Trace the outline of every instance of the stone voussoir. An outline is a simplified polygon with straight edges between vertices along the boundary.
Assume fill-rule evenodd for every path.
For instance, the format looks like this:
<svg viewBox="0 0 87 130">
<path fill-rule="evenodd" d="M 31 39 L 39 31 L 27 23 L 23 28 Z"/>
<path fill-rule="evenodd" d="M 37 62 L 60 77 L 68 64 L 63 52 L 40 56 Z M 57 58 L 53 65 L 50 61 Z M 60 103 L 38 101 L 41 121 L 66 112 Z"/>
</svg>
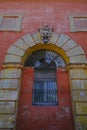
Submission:
<svg viewBox="0 0 87 130">
<path fill-rule="evenodd" d="M 36 44 L 41 43 L 42 43 L 41 39 L 40 34 L 38 31 L 36 34 L 35 32 L 32 36 Z"/>
<path fill-rule="evenodd" d="M 19 56 L 7 54 L 5 58 L 4 62 L 12 62 L 10 63 L 15 62 L 16 64 L 16 62 L 20 63 L 21 61 L 21 56 Z"/>
<path fill-rule="evenodd" d="M 62 34 L 61 34 L 56 42 L 56 45 L 59 47 L 61 47 L 71 38 L 67 36 L 68 35 Z"/>
<path fill-rule="evenodd" d="M 29 45 L 29 47 L 33 47 L 31 46 L 35 45 L 35 42 L 30 34 L 27 34 L 23 36 L 22 39 L 23 39 L 25 43 Z"/>
<path fill-rule="evenodd" d="M 26 51 L 29 47 L 29 45 L 25 43 L 22 39 L 18 39 L 20 40 L 16 41 L 14 45 L 15 45 L 20 48 Z"/>
<path fill-rule="evenodd" d="M 20 48 L 13 45 L 8 49 L 7 53 L 10 54 L 14 55 L 14 54 L 19 56 L 23 56 L 25 52 L 24 50 L 20 49 Z"/>
</svg>

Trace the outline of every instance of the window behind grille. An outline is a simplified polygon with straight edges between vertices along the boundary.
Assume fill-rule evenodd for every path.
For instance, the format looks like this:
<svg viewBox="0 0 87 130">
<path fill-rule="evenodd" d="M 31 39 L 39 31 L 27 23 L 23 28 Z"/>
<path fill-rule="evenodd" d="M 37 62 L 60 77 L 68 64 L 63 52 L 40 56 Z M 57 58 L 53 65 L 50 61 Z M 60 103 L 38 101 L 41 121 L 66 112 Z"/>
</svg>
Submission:
<svg viewBox="0 0 87 130">
<path fill-rule="evenodd" d="M 58 54 L 52 51 L 48 50 L 42 50 L 44 49 L 33 52 L 32 53 L 27 59 L 25 63 L 25 66 L 32 67 L 34 67 L 34 78 L 33 95 L 33 100 L 32 104 L 35 105 L 50 105 L 48 106 L 57 105 L 58 103 L 57 94 L 57 90 L 56 73 L 56 68 L 62 67 L 64 68 L 66 64 L 65 63 L 64 59 Z"/>
<path fill-rule="evenodd" d="M 34 82 L 33 97 L 33 105 L 56 105 L 58 104 L 57 97 L 57 91 L 56 76 L 56 69 L 54 68 L 55 69 L 51 68 L 45 68 L 41 69 L 35 69 Z"/>
</svg>

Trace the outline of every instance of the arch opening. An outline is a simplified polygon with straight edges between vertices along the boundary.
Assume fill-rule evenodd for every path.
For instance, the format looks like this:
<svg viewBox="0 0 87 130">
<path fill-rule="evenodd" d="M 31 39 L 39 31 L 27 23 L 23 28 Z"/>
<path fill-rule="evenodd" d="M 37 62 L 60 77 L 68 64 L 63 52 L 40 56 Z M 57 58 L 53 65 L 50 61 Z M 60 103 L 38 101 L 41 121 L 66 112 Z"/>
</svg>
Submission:
<svg viewBox="0 0 87 130">
<path fill-rule="evenodd" d="M 39 69 L 37 68 L 47 67 L 47 68 L 51 67 L 55 67 L 56 65 L 56 68 L 61 67 L 65 67 L 65 62 L 63 58 L 58 54 L 52 51 L 48 50 L 42 50 L 44 49 L 37 51 L 36 51 L 31 54 L 27 59 L 25 62 L 25 66 L 27 66 L 32 67 L 33 65 L 33 67 Z"/>
</svg>

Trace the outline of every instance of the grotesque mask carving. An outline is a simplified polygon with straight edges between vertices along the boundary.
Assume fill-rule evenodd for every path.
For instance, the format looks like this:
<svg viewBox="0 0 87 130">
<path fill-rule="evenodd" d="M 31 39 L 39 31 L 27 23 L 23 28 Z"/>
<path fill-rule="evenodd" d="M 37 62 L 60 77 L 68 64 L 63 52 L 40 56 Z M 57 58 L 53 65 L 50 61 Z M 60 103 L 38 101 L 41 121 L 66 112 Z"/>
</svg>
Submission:
<svg viewBox="0 0 87 130">
<path fill-rule="evenodd" d="M 39 28 L 40 36 L 41 34 L 41 39 L 43 43 L 49 43 L 53 29 L 47 26 L 43 26 L 45 27 Z"/>
</svg>

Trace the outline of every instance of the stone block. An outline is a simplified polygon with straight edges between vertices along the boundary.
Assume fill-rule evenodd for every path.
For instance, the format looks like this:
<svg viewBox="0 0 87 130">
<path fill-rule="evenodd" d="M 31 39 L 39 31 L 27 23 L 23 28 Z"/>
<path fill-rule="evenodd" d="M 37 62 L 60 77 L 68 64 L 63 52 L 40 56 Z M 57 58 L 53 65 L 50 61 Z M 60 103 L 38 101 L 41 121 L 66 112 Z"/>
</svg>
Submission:
<svg viewBox="0 0 87 130">
<path fill-rule="evenodd" d="M 0 79 L 0 89 L 5 89 L 3 88 L 10 89 L 17 89 L 18 87 L 18 79 Z"/>
<path fill-rule="evenodd" d="M 14 55 L 14 54 L 19 56 L 23 56 L 25 52 L 24 50 L 20 49 L 20 48 L 15 46 L 11 46 L 8 50 L 7 53 L 10 54 Z"/>
<path fill-rule="evenodd" d="M 35 43 L 35 42 L 30 34 L 27 34 L 21 38 L 24 40 L 25 44 L 26 43 L 31 47 L 36 44 Z"/>
<path fill-rule="evenodd" d="M 70 58 L 70 63 L 87 63 L 87 60 L 85 55 L 79 55 L 71 57 Z"/>
<path fill-rule="evenodd" d="M 83 55 L 84 53 L 83 49 L 79 46 L 77 46 L 71 49 L 66 52 L 67 56 L 73 56 L 81 54 L 80 55 L 82 54 Z"/>
<path fill-rule="evenodd" d="M 77 116 L 76 121 L 76 127 L 77 129 L 75 130 L 87 130 L 87 116 Z"/>
<path fill-rule="evenodd" d="M 69 40 L 66 42 L 67 43 L 63 45 L 62 48 L 62 49 L 66 51 L 78 45 L 76 44 L 78 43 L 74 42 L 71 38 L 71 40 Z"/>
<path fill-rule="evenodd" d="M 4 62 L 12 62 L 10 63 L 15 62 L 15 63 L 18 62 L 18 63 L 21 62 L 21 56 L 11 55 L 7 54 L 5 58 Z"/>
<path fill-rule="evenodd" d="M 72 88 L 75 89 L 87 89 L 87 80 L 72 80 Z"/>
<path fill-rule="evenodd" d="M 56 45 L 59 47 L 61 47 L 71 38 L 65 35 L 66 34 L 61 34 L 56 42 Z"/>
<path fill-rule="evenodd" d="M 77 78 L 83 79 L 87 79 L 87 71 L 84 69 L 71 69 L 70 71 L 70 75 L 71 79 L 79 79 Z"/>
<path fill-rule="evenodd" d="M 74 90 L 72 93 L 73 97 L 73 101 L 87 101 L 87 91 L 83 90 Z"/>
<path fill-rule="evenodd" d="M 76 114 L 81 114 L 79 115 L 83 114 L 81 115 L 86 114 L 87 116 L 87 102 L 76 102 Z"/>
<path fill-rule="evenodd" d="M 40 33 L 38 32 L 32 35 L 32 36 L 36 44 L 41 43 L 42 43 L 40 35 Z"/>
<path fill-rule="evenodd" d="M 3 69 L 1 72 L 1 78 L 20 78 L 21 74 L 21 70 L 20 69 L 16 69 L 12 68 L 10 69 Z"/>
<path fill-rule="evenodd" d="M 58 34 L 54 32 L 53 31 L 50 41 L 50 43 L 55 44 L 60 34 Z"/>
<path fill-rule="evenodd" d="M 0 90 L 0 101 L 9 101 L 7 100 L 12 101 L 17 100 L 18 96 L 18 93 L 16 89 L 15 91 L 9 90 Z"/>
<path fill-rule="evenodd" d="M 15 111 L 15 102 L 0 102 L 0 113 L 3 114 L 3 113 L 6 114 L 13 114 Z"/>
<path fill-rule="evenodd" d="M 27 50 L 29 47 L 29 45 L 25 43 L 22 39 L 20 39 L 17 41 L 15 42 L 17 43 L 13 44 L 24 50 Z"/>
<path fill-rule="evenodd" d="M 15 116 L 13 115 L 0 115 L 0 128 L 13 128 L 14 126 Z"/>
</svg>

